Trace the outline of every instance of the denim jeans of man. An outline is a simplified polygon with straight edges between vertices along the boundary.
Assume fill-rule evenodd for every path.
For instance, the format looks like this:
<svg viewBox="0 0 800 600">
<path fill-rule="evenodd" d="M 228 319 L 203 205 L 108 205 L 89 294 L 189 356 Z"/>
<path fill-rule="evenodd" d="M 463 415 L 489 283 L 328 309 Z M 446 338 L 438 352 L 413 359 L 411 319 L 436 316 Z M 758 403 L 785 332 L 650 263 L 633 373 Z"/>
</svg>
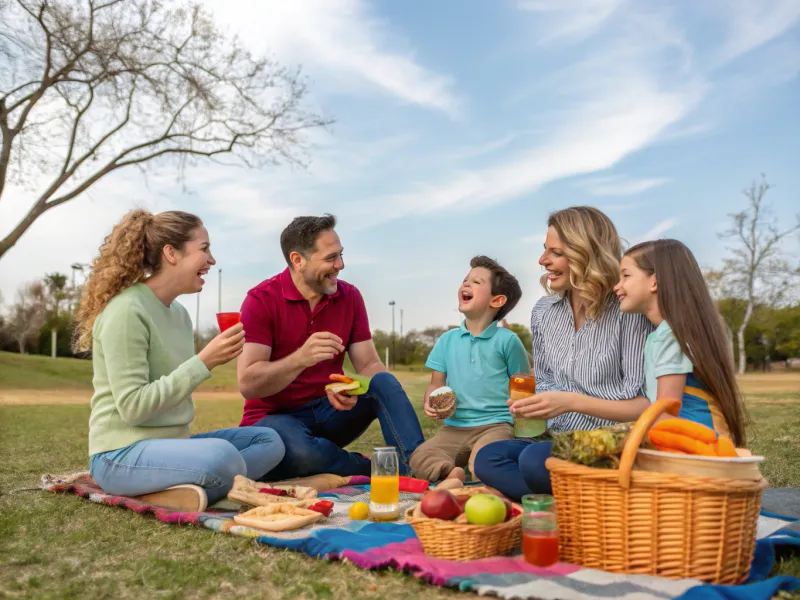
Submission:
<svg viewBox="0 0 800 600">
<path fill-rule="evenodd" d="M 370 475 L 370 460 L 361 454 L 343 449 L 360 437 L 374 420 L 378 419 L 386 446 L 395 446 L 398 452 L 400 474 L 409 474 L 408 460 L 413 452 L 424 440 L 418 418 L 403 388 L 391 373 L 382 372 L 372 376 L 368 392 L 357 397 L 357 403 L 351 410 L 339 411 L 332 406 L 327 397 L 319 398 L 296 409 L 272 413 L 258 421 L 255 425 L 272 429 L 279 434 L 285 445 L 285 456 L 279 465 L 268 474 L 270 481 L 328 473 L 343 475 Z"/>
</svg>

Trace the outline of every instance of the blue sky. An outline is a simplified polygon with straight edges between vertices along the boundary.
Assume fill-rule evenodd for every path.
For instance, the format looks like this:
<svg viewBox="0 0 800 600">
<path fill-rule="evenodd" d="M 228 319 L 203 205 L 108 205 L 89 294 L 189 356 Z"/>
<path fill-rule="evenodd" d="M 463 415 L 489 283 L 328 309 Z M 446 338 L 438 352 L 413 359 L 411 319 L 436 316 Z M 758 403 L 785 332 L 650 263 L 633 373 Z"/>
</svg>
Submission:
<svg viewBox="0 0 800 600">
<path fill-rule="evenodd" d="M 213 166 L 190 171 L 185 191 L 169 166 L 162 166 L 146 183 L 136 171 L 115 175 L 86 196 L 47 214 L 0 263 L 0 290 L 8 303 L 20 283 L 52 269 L 68 272 L 70 262 L 88 262 L 112 224 L 133 205 L 157 211 L 175 207 L 199 213 L 206 222 L 223 277 L 223 309 L 236 310 L 248 288 L 284 268 L 277 236 L 294 215 L 336 213 L 347 266 L 341 277 L 357 285 L 364 294 L 373 328 L 391 328 L 390 299 L 404 310 L 404 330 L 458 322 L 456 291 L 473 254 L 493 255 L 522 281 L 524 296 L 509 320 L 527 324 L 531 307 L 540 295 L 538 259 L 549 212 L 571 205 L 591 204 L 607 212 L 629 243 L 666 235 L 686 242 L 703 265 L 718 265 L 726 249 L 716 234 L 725 228 L 726 214 L 745 208 L 741 190 L 763 172 L 776 187 L 768 194 L 777 217 L 787 223 L 800 205 L 800 4 L 796 1 L 707 0 L 701 3 L 606 0 L 538 0 L 369 2 L 362 0 L 270 1 L 206 0 L 218 20 L 256 53 L 268 52 L 286 65 L 302 64 L 311 84 L 310 106 L 337 121 L 309 138 L 308 169 L 277 167 L 257 171 Z M 217 276 L 213 273 L 200 300 L 201 325 L 212 325 L 217 302 Z M 0 207 L 0 234 L 24 209 L 24 191 L 20 190 Z M 183 297 L 181 301 L 195 314 L 195 297 Z M 793 239 L 787 248 L 796 254 L 799 245 Z"/>
</svg>

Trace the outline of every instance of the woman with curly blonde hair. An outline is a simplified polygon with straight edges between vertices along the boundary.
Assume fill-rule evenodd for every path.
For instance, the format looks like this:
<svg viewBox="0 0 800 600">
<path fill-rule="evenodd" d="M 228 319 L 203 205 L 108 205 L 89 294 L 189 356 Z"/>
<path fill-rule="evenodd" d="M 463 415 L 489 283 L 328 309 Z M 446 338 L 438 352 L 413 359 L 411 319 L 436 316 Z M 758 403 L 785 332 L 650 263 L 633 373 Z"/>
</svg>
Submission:
<svg viewBox="0 0 800 600">
<path fill-rule="evenodd" d="M 241 324 L 222 332 L 195 356 L 191 320 L 185 308 L 174 300 L 180 295 L 201 292 L 208 269 L 215 264 L 206 228 L 197 216 L 176 210 L 154 214 L 142 210 L 132 210 L 116 225 L 101 247 L 85 287 L 78 312 L 74 348 L 80 352 L 92 351 L 94 392 L 89 423 L 90 472 L 97 483 L 106 493 L 137 497 L 149 503 L 197 512 L 225 497 L 238 473 L 258 480 L 283 460 L 284 444 L 272 428 L 240 427 L 190 435 L 189 425 L 194 417 L 193 391 L 210 376 L 213 369 L 234 359 L 243 351 L 244 333 Z"/>
<path fill-rule="evenodd" d="M 572 207 L 550 214 L 544 248 L 539 263 L 546 271 L 541 280 L 547 294 L 536 303 L 531 316 L 533 371 L 536 379 L 536 395 L 508 402 L 514 417 L 547 419 L 549 431 L 588 430 L 616 422 L 635 420 L 650 404 L 642 392 L 644 380 L 643 353 L 646 338 L 653 326 L 640 315 L 622 313 L 613 288 L 618 280 L 622 247 L 616 228 L 605 214 L 593 207 Z M 524 438 L 490 444 L 481 450 L 475 460 L 475 473 L 481 481 L 516 499 L 528 493 L 550 493 L 550 478 L 544 463 L 551 453 L 552 445 L 546 432 L 536 440 Z"/>
</svg>

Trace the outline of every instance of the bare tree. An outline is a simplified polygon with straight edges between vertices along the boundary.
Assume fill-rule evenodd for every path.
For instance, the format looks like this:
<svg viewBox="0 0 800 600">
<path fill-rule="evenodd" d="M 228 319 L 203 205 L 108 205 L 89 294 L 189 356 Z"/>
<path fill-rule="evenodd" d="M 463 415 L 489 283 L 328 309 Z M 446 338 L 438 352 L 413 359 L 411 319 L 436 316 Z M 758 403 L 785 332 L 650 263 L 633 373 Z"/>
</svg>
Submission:
<svg viewBox="0 0 800 600">
<path fill-rule="evenodd" d="M 792 285 L 797 272 L 783 257 L 780 243 L 788 236 L 800 230 L 800 214 L 795 225 L 784 229 L 779 228 L 764 199 L 771 187 L 762 173 L 762 181 L 753 183 L 742 192 L 748 200 L 748 206 L 744 211 L 730 215 L 733 224 L 721 237 L 734 240 L 734 245 L 729 248 L 730 256 L 724 260 L 723 270 L 725 278 L 724 288 L 746 301 L 745 314 L 737 329 L 738 367 L 740 375 L 745 372 L 747 361 L 745 342 L 745 330 L 751 319 L 756 304 L 760 302 L 770 305 L 780 302 Z"/>
<path fill-rule="evenodd" d="M 180 170 L 198 160 L 232 155 L 248 166 L 302 161 L 303 133 L 330 122 L 302 109 L 307 89 L 298 71 L 290 71 L 269 60 L 253 58 L 235 38 L 223 35 L 200 6 L 162 0 L 0 0 L 0 136 L 0 202 L 9 183 L 21 184 L 31 192 L 31 206 L 18 225 L 0 240 L 0 257 L 9 250 L 43 213 L 80 195 L 111 172 L 133 165 L 142 168 L 156 159 L 174 158 Z"/>
<path fill-rule="evenodd" d="M 27 343 L 40 329 L 45 323 L 47 316 L 47 294 L 43 282 L 33 282 L 25 285 L 19 290 L 17 302 L 11 306 L 8 318 L 7 330 L 17 343 L 21 354 L 24 354 Z"/>
</svg>

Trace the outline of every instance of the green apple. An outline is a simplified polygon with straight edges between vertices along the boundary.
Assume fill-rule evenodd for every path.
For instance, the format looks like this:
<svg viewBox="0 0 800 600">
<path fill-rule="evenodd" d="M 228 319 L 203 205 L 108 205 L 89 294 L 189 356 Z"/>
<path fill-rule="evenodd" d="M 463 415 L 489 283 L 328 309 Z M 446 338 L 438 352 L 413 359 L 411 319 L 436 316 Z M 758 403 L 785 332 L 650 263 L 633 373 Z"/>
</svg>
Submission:
<svg viewBox="0 0 800 600">
<path fill-rule="evenodd" d="M 465 504 L 464 510 L 468 523 L 480 525 L 494 525 L 503 522 L 506 516 L 506 505 L 499 497 L 489 494 L 475 494 Z"/>
</svg>

